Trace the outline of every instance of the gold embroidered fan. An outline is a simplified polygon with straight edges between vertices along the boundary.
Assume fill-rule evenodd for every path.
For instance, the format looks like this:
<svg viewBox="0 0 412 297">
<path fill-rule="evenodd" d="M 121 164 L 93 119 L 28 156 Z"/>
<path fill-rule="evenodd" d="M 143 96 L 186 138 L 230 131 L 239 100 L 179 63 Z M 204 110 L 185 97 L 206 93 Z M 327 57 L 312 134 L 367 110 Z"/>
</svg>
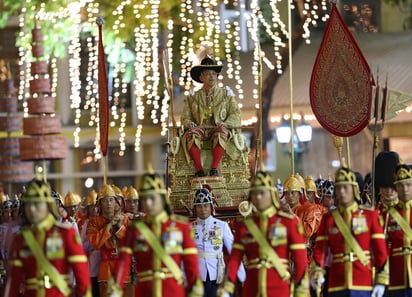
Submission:
<svg viewBox="0 0 412 297">
<path fill-rule="evenodd" d="M 330 18 L 325 29 L 324 35 L 313 67 L 310 85 L 310 101 L 312 109 L 321 126 L 333 134 L 344 137 L 355 135 L 368 125 L 370 114 L 372 94 L 372 86 L 370 69 L 366 60 L 357 44 L 340 15 L 335 3 L 333 3 Z"/>
</svg>

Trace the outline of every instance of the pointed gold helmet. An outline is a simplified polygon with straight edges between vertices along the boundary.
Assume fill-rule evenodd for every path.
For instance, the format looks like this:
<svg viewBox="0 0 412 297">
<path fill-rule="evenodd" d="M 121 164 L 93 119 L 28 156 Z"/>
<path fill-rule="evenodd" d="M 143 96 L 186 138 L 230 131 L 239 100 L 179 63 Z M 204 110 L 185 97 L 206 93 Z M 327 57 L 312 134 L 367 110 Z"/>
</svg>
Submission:
<svg viewBox="0 0 412 297">
<path fill-rule="evenodd" d="M 64 205 L 65 207 L 74 206 L 79 204 L 82 202 L 82 198 L 81 197 L 78 193 L 72 192 L 68 192 L 65 196 L 64 201 Z"/>
<path fill-rule="evenodd" d="M 106 197 L 115 197 L 115 192 L 111 186 L 107 184 L 103 184 L 99 191 L 98 196 L 97 194 L 98 199 L 100 199 Z"/>
<path fill-rule="evenodd" d="M 128 200 L 139 199 L 139 196 L 137 190 L 132 186 L 130 186 L 126 189 L 128 190 L 124 192 L 124 196 L 125 200 Z"/>
<path fill-rule="evenodd" d="M 307 176 L 305 179 L 305 186 L 306 192 L 317 192 L 317 188 L 315 183 L 312 177 L 311 176 Z"/>
<path fill-rule="evenodd" d="M 4 193 L 5 192 L 0 192 L 0 205 L 1 205 L 9 199 L 8 197 L 9 196 Z"/>
<path fill-rule="evenodd" d="M 86 206 L 95 205 L 97 200 L 97 192 L 95 190 L 91 190 L 91 191 L 88 195 L 86 199 Z"/>
<path fill-rule="evenodd" d="M 119 187 L 118 187 L 114 184 L 111 185 L 111 186 L 114 191 L 115 195 L 116 196 L 124 198 L 122 197 L 124 197 L 123 193 Z"/>
</svg>

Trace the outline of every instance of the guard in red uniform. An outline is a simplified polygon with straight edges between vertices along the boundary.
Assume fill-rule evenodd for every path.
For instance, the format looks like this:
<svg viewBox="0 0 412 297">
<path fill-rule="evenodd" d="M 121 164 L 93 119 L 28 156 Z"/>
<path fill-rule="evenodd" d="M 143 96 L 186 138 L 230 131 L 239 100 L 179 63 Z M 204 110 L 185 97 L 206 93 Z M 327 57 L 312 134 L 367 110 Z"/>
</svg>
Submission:
<svg viewBox="0 0 412 297">
<path fill-rule="evenodd" d="M 48 297 L 73 296 L 91 296 L 90 280 L 87 259 L 82 246 L 79 234 L 70 225 L 57 222 L 58 215 L 55 202 L 51 194 L 51 190 L 48 184 L 39 180 L 32 180 L 22 198 L 24 214 L 24 225 L 16 235 L 11 248 L 8 266 L 8 274 L 3 294 L 4 297 L 23 296 L 41 296 Z M 70 273 L 73 273 L 76 285 L 72 288 L 72 282 L 70 278 Z M 21 292 L 21 285 L 24 284 L 23 294 Z"/>
<path fill-rule="evenodd" d="M 334 297 L 368 297 L 372 296 L 383 297 L 385 287 L 388 283 L 388 273 L 386 264 L 387 252 L 383 229 L 383 221 L 375 210 L 364 209 L 359 206 L 360 198 L 358 186 L 354 172 L 343 166 L 335 174 L 335 193 L 338 207 L 324 215 L 317 234 L 313 257 L 312 279 L 311 284 L 319 290 L 321 285 L 324 281 L 324 271 L 329 251 L 332 257 L 332 262 L 329 269 L 328 284 L 328 297 Z M 375 267 L 375 279 L 373 279 L 373 267 Z"/>
<path fill-rule="evenodd" d="M 249 208 L 256 208 L 256 212 L 246 218 L 236 226 L 235 239 L 230 257 L 227 266 L 227 279 L 219 290 L 219 296 L 227 296 L 233 293 L 239 266 L 245 256 L 246 259 L 246 278 L 242 292 L 242 296 L 246 297 L 277 296 L 300 296 L 305 297 L 309 296 L 309 287 L 307 275 L 307 255 L 302 226 L 293 214 L 285 213 L 280 210 L 279 199 L 277 191 L 271 177 L 267 172 L 260 171 L 252 178 L 249 196 Z M 294 287 L 294 292 L 290 292 L 292 283 Z"/>
<path fill-rule="evenodd" d="M 410 166 L 402 164 L 397 167 L 394 184 L 398 193 L 399 200 L 398 204 L 388 209 L 389 219 L 387 229 L 387 242 L 389 249 L 389 264 L 390 278 L 387 295 L 389 297 L 408 297 L 412 296 L 412 210 L 412 170 Z"/>
<path fill-rule="evenodd" d="M 167 196 L 168 194 L 161 176 L 148 172 L 142 178 L 140 197 L 142 208 L 146 215 L 142 220 L 134 220 L 129 227 L 125 238 L 120 249 L 119 261 L 115 269 L 115 283 L 112 289 L 111 296 L 121 296 L 120 287 L 129 273 L 132 256 L 136 259 L 137 284 L 135 290 L 135 297 L 158 297 L 165 296 L 182 297 L 186 296 L 197 297 L 203 297 L 203 285 L 200 279 L 197 250 L 191 235 L 190 226 L 187 219 L 172 215 Z"/>
</svg>

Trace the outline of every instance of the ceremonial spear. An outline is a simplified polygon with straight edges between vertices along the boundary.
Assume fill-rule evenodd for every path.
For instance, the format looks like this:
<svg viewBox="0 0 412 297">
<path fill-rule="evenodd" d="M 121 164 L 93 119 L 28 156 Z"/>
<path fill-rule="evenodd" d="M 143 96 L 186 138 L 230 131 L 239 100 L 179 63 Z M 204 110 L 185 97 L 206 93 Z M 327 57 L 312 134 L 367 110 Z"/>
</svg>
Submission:
<svg viewBox="0 0 412 297">
<path fill-rule="evenodd" d="M 387 100 L 387 77 L 386 80 L 385 85 L 382 96 L 382 100 L 380 100 L 379 72 L 379 68 L 377 68 L 377 75 L 375 93 L 374 108 L 373 119 L 374 117 L 374 122 L 373 126 L 369 126 L 369 129 L 373 131 L 373 135 L 372 158 L 372 171 L 371 175 L 372 185 L 372 197 L 371 202 L 373 208 L 375 205 L 376 194 L 375 185 L 375 172 L 376 174 L 375 163 L 376 153 L 378 146 L 379 141 L 379 137 L 378 133 L 383 130 L 384 126 L 385 117 Z M 382 101 L 380 117 L 381 121 L 379 124 L 379 109 L 380 101 Z"/>
</svg>

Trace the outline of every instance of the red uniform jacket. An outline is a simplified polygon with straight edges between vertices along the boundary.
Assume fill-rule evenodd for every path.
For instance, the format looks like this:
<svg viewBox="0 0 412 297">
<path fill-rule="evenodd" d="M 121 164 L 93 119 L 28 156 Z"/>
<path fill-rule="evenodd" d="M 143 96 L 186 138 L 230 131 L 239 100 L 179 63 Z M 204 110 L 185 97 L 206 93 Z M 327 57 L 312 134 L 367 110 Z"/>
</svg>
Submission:
<svg viewBox="0 0 412 297">
<path fill-rule="evenodd" d="M 165 296 L 182 297 L 186 296 L 185 287 L 177 282 L 170 272 L 153 250 L 146 239 L 140 232 L 133 223 L 129 227 L 124 241 L 121 244 L 119 260 L 115 268 L 115 276 L 117 283 L 122 285 L 129 272 L 132 256 L 134 256 L 136 262 L 137 282 L 135 289 L 135 297 L 145 296 L 146 297 L 155 296 L 154 292 L 161 292 L 161 296 Z M 191 236 L 189 223 L 171 216 L 163 212 L 155 218 L 144 217 L 145 223 L 151 230 L 156 237 L 166 253 L 169 254 L 179 267 L 183 267 L 186 279 L 187 288 L 190 289 L 194 284 L 196 280 L 200 278 L 200 274 L 198 264 L 197 250 L 194 242 Z"/>
<path fill-rule="evenodd" d="M 86 292 L 90 289 L 90 279 L 86 254 L 85 256 L 79 235 L 71 225 L 58 223 L 51 214 L 45 220 L 38 225 L 30 228 L 33 234 L 42 250 L 42 252 L 57 271 L 60 278 L 64 278 L 71 288 L 72 282 L 70 278 L 70 273 L 73 272 L 76 284 L 74 289 L 77 296 L 85 296 Z M 4 297 L 22 296 L 19 293 L 20 287 L 23 283 L 25 290 L 23 296 L 31 296 L 35 297 L 42 296 L 50 296 L 57 297 L 64 296 L 53 283 L 51 278 L 47 276 L 41 266 L 38 265 L 35 257 L 23 238 L 22 229 L 16 235 L 12 245 L 8 268 L 8 275 L 3 294 Z"/>
<path fill-rule="evenodd" d="M 377 275 L 383 272 L 386 262 L 387 252 L 385 240 L 383 232 L 383 220 L 379 218 L 377 211 L 364 209 L 360 208 L 356 202 L 353 205 L 345 209 L 338 208 L 324 215 L 317 234 L 313 256 L 316 265 L 325 268 L 326 264 L 330 264 L 329 268 L 328 291 L 333 292 L 347 289 L 352 290 L 372 290 L 373 281 L 372 276 L 372 266 L 375 266 Z M 356 240 L 369 259 L 369 263 L 365 266 L 357 259 L 356 254 L 352 252 L 334 221 L 332 212 L 340 212 L 344 220 L 350 222 L 350 228 L 352 237 Z M 330 251 L 332 258 L 332 263 L 326 263 L 328 251 Z M 373 253 L 373 261 L 370 259 Z"/>
<path fill-rule="evenodd" d="M 276 269 L 270 261 L 265 262 L 266 255 L 262 254 L 258 243 L 246 226 L 244 222 L 239 222 L 236 228 L 234 245 L 228 262 L 227 269 L 228 278 L 230 282 L 236 283 L 237 271 L 242 260 L 246 255 L 246 278 L 242 292 L 242 296 L 248 297 L 257 296 L 290 296 L 290 280 L 282 280 Z M 262 232 L 284 265 L 289 270 L 290 265 L 294 267 L 293 275 L 295 284 L 300 284 L 304 279 L 307 269 L 307 256 L 305 243 L 303 235 L 303 229 L 297 218 L 293 215 L 279 211 L 273 206 L 261 213 L 254 214 L 253 221 Z"/>
<path fill-rule="evenodd" d="M 120 241 L 124 238 L 128 224 L 128 218 L 125 214 L 123 217 L 122 226 L 116 230 L 113 229 L 107 230 L 107 226 L 110 220 L 102 216 L 92 217 L 87 225 L 86 236 L 91 245 L 97 250 L 101 250 L 101 261 L 99 267 L 98 281 L 108 281 L 118 260 L 118 246 Z"/>
<path fill-rule="evenodd" d="M 412 240 L 407 237 L 393 217 L 389 215 L 389 219 L 387 229 L 387 240 L 389 251 L 389 271 L 390 273 L 389 290 L 395 290 L 411 288 L 412 284 Z M 409 223 L 410 229 L 412 226 L 412 213 L 411 209 L 412 205 L 412 200 L 406 203 L 400 202 L 395 207 L 396 211 Z"/>
</svg>

